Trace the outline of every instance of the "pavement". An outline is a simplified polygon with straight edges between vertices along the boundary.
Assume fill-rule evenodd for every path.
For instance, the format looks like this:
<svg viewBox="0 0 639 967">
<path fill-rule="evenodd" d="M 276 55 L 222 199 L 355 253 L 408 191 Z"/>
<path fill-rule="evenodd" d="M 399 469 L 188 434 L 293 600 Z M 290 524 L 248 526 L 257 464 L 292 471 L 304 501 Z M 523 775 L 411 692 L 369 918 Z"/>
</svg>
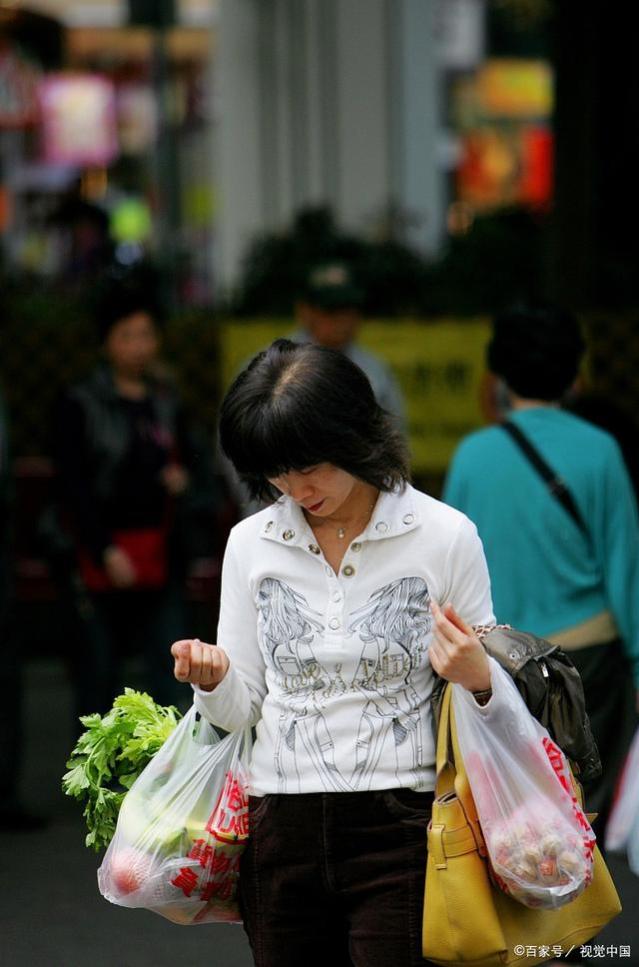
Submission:
<svg viewBox="0 0 639 967">
<path fill-rule="evenodd" d="M 101 856 L 83 846 L 85 832 L 80 805 L 61 794 L 60 781 L 72 746 L 71 693 L 63 663 L 40 655 L 26 664 L 25 675 L 25 744 L 22 783 L 23 797 L 30 809 L 49 817 L 49 825 L 38 833 L 0 834 L 0 967 L 250 967 L 253 962 L 241 925 L 207 924 L 188 927 L 177 926 L 150 912 L 120 908 L 105 901 L 97 890 L 96 872 Z M 639 879 L 630 871 L 623 857 L 613 856 L 608 861 L 625 909 L 591 944 L 593 956 L 588 963 L 639 967 Z"/>
</svg>

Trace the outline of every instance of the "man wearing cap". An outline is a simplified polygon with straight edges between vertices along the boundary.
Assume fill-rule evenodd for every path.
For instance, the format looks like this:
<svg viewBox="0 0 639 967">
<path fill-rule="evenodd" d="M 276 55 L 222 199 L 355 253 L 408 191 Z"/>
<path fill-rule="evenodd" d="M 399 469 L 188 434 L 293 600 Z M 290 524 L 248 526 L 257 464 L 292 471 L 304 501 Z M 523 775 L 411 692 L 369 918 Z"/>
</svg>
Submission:
<svg viewBox="0 0 639 967">
<path fill-rule="evenodd" d="M 319 264 L 310 271 L 304 288 L 296 305 L 296 319 L 300 326 L 289 336 L 295 342 L 310 341 L 344 353 L 365 372 L 369 379 L 379 404 L 405 424 L 404 405 L 400 389 L 388 365 L 376 356 L 362 348 L 355 341 L 363 320 L 361 309 L 364 302 L 364 292 L 357 282 L 349 265 L 338 260 Z"/>
</svg>

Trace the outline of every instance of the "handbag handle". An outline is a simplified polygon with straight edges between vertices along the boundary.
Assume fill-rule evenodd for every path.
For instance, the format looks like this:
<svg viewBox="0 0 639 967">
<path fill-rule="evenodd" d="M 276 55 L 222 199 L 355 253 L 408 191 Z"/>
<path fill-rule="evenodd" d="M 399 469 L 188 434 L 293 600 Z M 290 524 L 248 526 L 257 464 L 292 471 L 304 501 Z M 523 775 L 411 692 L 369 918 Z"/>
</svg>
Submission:
<svg viewBox="0 0 639 967">
<path fill-rule="evenodd" d="M 441 706 L 441 711 L 437 739 L 436 764 L 436 795 L 438 799 L 454 793 L 460 802 L 467 821 L 471 829 L 480 855 L 487 856 L 487 851 L 475 803 L 459 745 L 452 702 L 452 685 L 449 681 L 445 688 Z"/>
<path fill-rule="evenodd" d="M 436 762 L 436 794 L 439 799 L 455 791 L 455 778 L 454 755 L 451 741 L 450 724 L 450 708 L 452 691 L 450 683 L 445 686 L 441 702 L 439 723 L 437 737 Z"/>
</svg>

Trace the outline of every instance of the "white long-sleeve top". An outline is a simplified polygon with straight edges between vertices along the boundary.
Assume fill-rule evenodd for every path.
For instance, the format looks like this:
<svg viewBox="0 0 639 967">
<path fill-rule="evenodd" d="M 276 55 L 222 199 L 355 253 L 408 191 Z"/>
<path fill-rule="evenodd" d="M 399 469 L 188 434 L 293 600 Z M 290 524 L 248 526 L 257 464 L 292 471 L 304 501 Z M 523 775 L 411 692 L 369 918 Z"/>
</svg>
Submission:
<svg viewBox="0 0 639 967">
<path fill-rule="evenodd" d="M 233 527 L 223 564 L 220 617 L 217 642 L 227 653 L 231 662 L 225 678 L 211 693 L 194 686 L 196 706 L 206 719 L 231 732 L 249 723 L 257 727 L 251 767 L 252 794 L 367 790 L 403 787 L 430 791 L 435 785 L 435 759 L 430 704 L 433 676 L 428 653 L 432 622 L 429 602 L 450 603 L 469 624 L 494 624 L 487 566 L 475 526 L 462 513 L 408 486 L 401 492 L 381 494 L 365 531 L 349 544 L 337 575 L 325 559 L 300 508 L 288 496 Z"/>
</svg>

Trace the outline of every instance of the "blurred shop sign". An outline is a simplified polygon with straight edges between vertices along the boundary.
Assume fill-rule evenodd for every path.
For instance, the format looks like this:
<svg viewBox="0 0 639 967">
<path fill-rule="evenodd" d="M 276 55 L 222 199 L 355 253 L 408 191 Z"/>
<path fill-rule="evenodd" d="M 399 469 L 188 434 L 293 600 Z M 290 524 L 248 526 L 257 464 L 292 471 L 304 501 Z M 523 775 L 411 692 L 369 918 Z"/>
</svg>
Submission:
<svg viewBox="0 0 639 967">
<path fill-rule="evenodd" d="M 553 76 L 551 66 L 543 60 L 509 59 L 491 59 L 472 74 L 457 79 L 452 90 L 451 107 L 460 150 L 456 168 L 456 199 L 471 206 L 475 212 L 486 212 L 507 206 L 518 205 L 534 208 L 545 208 L 551 203 L 553 189 L 553 134 L 550 119 L 553 107 Z"/>
<path fill-rule="evenodd" d="M 514 59 L 493 59 L 486 62 L 478 73 L 477 79 L 479 106 L 484 116 L 527 119 L 534 118 L 549 118 L 553 107 L 553 76 L 550 63 L 540 60 Z"/>
<path fill-rule="evenodd" d="M 35 66 L 17 55 L 10 47 L 0 50 L 0 128 L 20 128 L 34 123 L 38 114 L 37 90 L 40 73 Z"/>
<path fill-rule="evenodd" d="M 61 164 L 75 164 L 81 166 L 107 166 L 118 154 L 118 146 L 114 87 L 111 81 L 98 75 L 79 74 L 75 75 L 49 75 L 40 83 L 39 94 L 42 117 L 42 132 L 44 161 Z"/>
<path fill-rule="evenodd" d="M 522 206 L 534 209 L 543 209 L 551 203 L 553 188 L 553 139 L 551 129 L 542 126 L 521 124 L 507 129 L 485 126 L 463 133 L 460 138 L 461 154 L 455 177 L 457 200 L 470 205 L 475 212 L 487 212 L 509 206 Z"/>
<path fill-rule="evenodd" d="M 445 471 L 460 438 L 484 424 L 481 402 L 485 369 L 485 348 L 490 336 L 490 324 L 486 319 L 448 320 L 422 322 L 403 320 L 365 322 L 358 342 L 389 364 L 400 384 L 406 404 L 413 471 L 417 473 L 441 473 Z M 222 385 L 226 388 L 241 366 L 256 353 L 269 345 L 273 339 L 287 334 L 293 328 L 290 319 L 251 322 L 230 322 L 222 327 L 220 349 Z"/>
</svg>

